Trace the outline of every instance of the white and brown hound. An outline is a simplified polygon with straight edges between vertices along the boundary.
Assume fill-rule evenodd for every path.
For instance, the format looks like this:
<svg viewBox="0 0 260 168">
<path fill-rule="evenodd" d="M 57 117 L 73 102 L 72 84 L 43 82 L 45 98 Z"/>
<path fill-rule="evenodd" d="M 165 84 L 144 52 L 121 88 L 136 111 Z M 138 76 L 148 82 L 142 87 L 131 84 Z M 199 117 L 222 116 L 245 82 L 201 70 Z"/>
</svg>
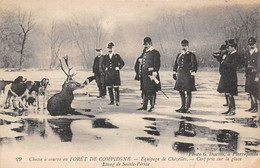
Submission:
<svg viewBox="0 0 260 168">
<path fill-rule="evenodd" d="M 35 99 L 37 106 L 38 109 L 40 109 L 39 102 L 39 96 L 43 96 L 43 109 L 46 109 L 45 103 L 46 101 L 46 90 L 48 85 L 50 85 L 49 80 L 48 78 L 44 78 L 40 81 L 34 81 L 34 83 L 32 87 L 29 91 L 30 96 L 33 93 L 31 92 L 35 92 Z M 30 103 L 32 103 L 31 101 Z M 32 100 L 33 102 L 33 99 Z"/>
</svg>

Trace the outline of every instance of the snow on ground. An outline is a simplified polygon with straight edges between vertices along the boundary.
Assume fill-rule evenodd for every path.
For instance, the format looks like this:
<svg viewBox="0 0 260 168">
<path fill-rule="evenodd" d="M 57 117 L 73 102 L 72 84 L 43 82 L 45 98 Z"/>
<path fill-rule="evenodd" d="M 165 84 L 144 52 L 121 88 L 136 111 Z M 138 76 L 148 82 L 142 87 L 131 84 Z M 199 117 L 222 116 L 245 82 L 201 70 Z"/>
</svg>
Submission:
<svg viewBox="0 0 260 168">
<path fill-rule="evenodd" d="M 94 154 L 106 156 L 107 154 L 129 156 L 127 155 L 136 154 L 154 156 L 180 156 L 188 152 L 259 152 L 259 146 L 260 142 L 259 133 L 259 124 L 252 121 L 260 115 L 243 111 L 251 106 L 248 100 L 248 96 L 244 91 L 244 74 L 238 74 L 239 78 L 239 95 L 235 97 L 237 108 L 235 116 L 225 116 L 220 113 L 227 111 L 227 107 L 222 106 L 225 102 L 224 95 L 218 93 L 216 90 L 219 78 L 218 72 L 198 72 L 196 77 L 197 91 L 193 93 L 193 97 L 191 113 L 187 114 L 176 113 L 174 110 L 180 107 L 180 100 L 178 92 L 173 90 L 174 82 L 171 71 L 166 71 L 160 72 L 163 91 L 169 96 L 168 100 L 160 91 L 158 93 L 155 110 L 151 113 L 144 111 L 138 111 L 135 109 L 141 107 L 140 98 L 139 82 L 134 80 L 134 71 L 121 71 L 122 86 L 120 88 L 120 106 L 111 106 L 107 105 L 109 101 L 108 95 L 105 99 L 97 99 L 98 90 L 94 81 L 88 87 L 74 91 L 75 98 L 71 106 L 87 116 L 57 116 L 53 117 L 49 115 L 47 110 L 42 109 L 38 110 L 34 107 L 29 107 L 28 112 L 21 116 L 15 116 L 12 109 L 4 109 L 0 106 L 0 146 L 1 154 L 8 154 L 17 153 L 13 156 L 29 156 L 28 152 L 32 153 L 36 156 L 53 155 L 54 152 L 59 156 L 75 155 L 84 153 L 94 155 Z M 12 80 L 21 75 L 32 81 L 39 80 L 45 77 L 50 79 L 50 85 L 47 90 L 47 99 L 61 90 L 61 86 L 66 78 L 62 71 L 37 71 L 7 72 L 0 70 L 0 80 Z M 92 73 L 84 71 L 78 71 L 74 79 L 75 80 L 82 83 Z M 5 95 L 1 94 L 0 101 L 4 101 Z M 85 109 L 91 109 L 91 112 L 85 112 Z M 185 163 L 189 167 L 191 163 Z M 154 167 L 158 164 L 154 162 Z"/>
</svg>

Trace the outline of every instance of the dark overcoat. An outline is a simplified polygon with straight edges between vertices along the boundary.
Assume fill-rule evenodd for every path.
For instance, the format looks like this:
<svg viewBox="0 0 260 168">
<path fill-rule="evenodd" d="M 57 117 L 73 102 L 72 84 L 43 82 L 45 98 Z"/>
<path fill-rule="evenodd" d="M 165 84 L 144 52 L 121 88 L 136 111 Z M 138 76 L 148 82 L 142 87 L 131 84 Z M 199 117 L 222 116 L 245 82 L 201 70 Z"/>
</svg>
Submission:
<svg viewBox="0 0 260 168">
<path fill-rule="evenodd" d="M 104 57 L 102 54 L 100 57 L 96 56 L 94 60 L 93 67 L 93 72 L 95 76 L 105 75 L 105 69 L 103 61 Z"/>
<path fill-rule="evenodd" d="M 123 60 L 122 59 L 119 54 L 115 53 L 114 52 L 110 60 L 110 58 L 108 54 L 104 56 L 104 61 L 103 59 L 105 70 L 105 80 L 106 86 L 117 86 L 121 85 L 120 74 L 119 70 L 116 70 L 116 67 L 119 67 L 119 69 L 122 69 L 125 64 Z"/>
<path fill-rule="evenodd" d="M 174 90 L 183 91 L 196 91 L 195 83 L 195 79 L 194 76 L 191 75 L 191 72 L 197 72 L 198 65 L 197 64 L 197 60 L 195 54 L 192 52 L 188 51 L 184 53 L 179 53 L 176 58 L 173 68 L 173 72 L 177 72 L 177 77 L 175 85 Z"/>
<path fill-rule="evenodd" d="M 142 65 L 142 74 L 141 72 L 142 88 L 144 92 L 151 93 L 156 92 L 159 90 L 161 90 L 161 84 L 159 75 L 160 63 L 161 65 L 160 58 L 160 54 L 157 50 L 153 49 L 150 49 L 143 54 Z M 156 79 L 160 82 L 157 84 L 154 80 L 150 80 L 152 79 L 148 76 L 152 76 L 153 73 L 156 74 Z"/>
<path fill-rule="evenodd" d="M 260 59 L 260 54 L 258 50 L 257 52 L 253 52 L 252 55 L 248 52 L 246 55 L 245 60 L 245 66 L 246 76 L 245 87 L 245 91 L 253 95 L 257 98 L 259 99 L 259 92 L 260 92 L 259 88 L 260 82 L 258 81 L 257 83 L 255 80 L 256 77 L 259 77 L 260 69 L 259 65 Z"/>
<path fill-rule="evenodd" d="M 136 75 L 135 76 L 135 80 L 140 81 L 140 90 L 144 89 L 143 88 L 142 75 L 142 60 L 140 63 L 139 59 L 143 60 L 142 59 L 143 57 L 143 53 L 141 56 L 137 58 L 136 62 L 134 67 Z"/>
<path fill-rule="evenodd" d="M 236 52 L 229 53 L 227 54 L 225 59 L 221 62 L 220 69 L 220 75 L 221 75 L 217 91 L 221 93 L 231 93 L 232 95 L 236 95 L 238 94 L 237 83 L 237 74 L 236 70 L 239 60 L 239 56 L 237 52 L 235 51 Z"/>
</svg>

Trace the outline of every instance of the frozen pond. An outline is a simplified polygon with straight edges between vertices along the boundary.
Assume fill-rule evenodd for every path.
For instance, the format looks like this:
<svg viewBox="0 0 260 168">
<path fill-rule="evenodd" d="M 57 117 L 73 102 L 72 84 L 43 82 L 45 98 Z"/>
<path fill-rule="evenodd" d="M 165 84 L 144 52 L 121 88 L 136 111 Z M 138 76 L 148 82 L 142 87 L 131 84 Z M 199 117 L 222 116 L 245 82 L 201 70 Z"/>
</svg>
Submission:
<svg viewBox="0 0 260 168">
<path fill-rule="evenodd" d="M 27 113 L 21 116 L 15 116 L 12 109 L 4 110 L 2 105 L 0 108 L 0 148 L 2 153 L 27 156 L 29 152 L 39 156 L 47 154 L 52 156 L 53 152 L 57 152 L 61 155 L 67 155 L 68 151 L 74 154 L 80 153 L 103 154 L 109 153 L 116 154 L 120 153 L 125 155 L 136 153 L 150 154 L 181 155 L 186 153 L 209 152 L 259 152 L 260 139 L 259 138 L 259 123 L 252 121 L 260 114 L 245 112 L 251 104 L 248 100 L 248 96 L 244 91 L 244 74 L 239 74 L 239 95 L 235 97 L 237 109 L 235 116 L 225 116 L 220 113 L 227 111 L 227 107 L 222 106 L 225 102 L 224 95 L 220 94 L 216 91 L 219 76 L 218 72 L 198 72 L 196 77 L 197 91 L 193 93 L 193 97 L 191 113 L 187 114 L 176 113 L 174 110 L 180 107 L 180 100 L 178 92 L 173 90 L 174 83 L 171 71 L 164 71 L 160 72 L 163 90 L 169 96 L 169 100 L 159 91 L 154 112 L 149 113 L 145 111 L 137 111 L 136 109 L 140 107 L 140 97 L 139 82 L 134 80 L 134 71 L 121 71 L 121 77 L 122 85 L 120 88 L 120 106 L 111 106 L 107 105 L 109 101 L 108 95 L 105 99 L 96 98 L 98 91 L 95 81 L 90 84 L 88 88 L 77 90 L 74 93 L 75 98 L 72 104 L 72 107 L 85 114 L 84 116 L 57 116 L 53 117 L 49 115 L 47 110 L 42 109 L 38 110 L 34 107 L 30 106 Z M 16 72 L 6 72 L 2 70 L 0 73 L 0 79 L 9 80 L 14 80 L 19 74 L 25 77 L 29 80 L 40 80 L 45 77 L 50 79 L 50 86 L 47 90 L 47 99 L 54 94 L 61 90 L 61 86 L 65 79 L 65 75 L 60 71 L 38 71 Z M 74 79 L 81 83 L 92 73 L 84 71 L 78 71 Z M 5 95 L 2 94 L 0 99 L 2 103 Z M 85 109 L 91 109 L 91 112 L 86 112 Z"/>
</svg>

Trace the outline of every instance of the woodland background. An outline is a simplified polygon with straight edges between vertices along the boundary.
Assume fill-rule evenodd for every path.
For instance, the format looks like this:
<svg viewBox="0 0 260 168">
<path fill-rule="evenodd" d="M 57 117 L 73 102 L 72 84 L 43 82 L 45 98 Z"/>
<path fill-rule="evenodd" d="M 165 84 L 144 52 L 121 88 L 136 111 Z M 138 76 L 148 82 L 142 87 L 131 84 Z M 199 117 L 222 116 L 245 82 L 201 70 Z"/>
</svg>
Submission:
<svg viewBox="0 0 260 168">
<path fill-rule="evenodd" d="M 0 68 L 14 68 L 18 69 L 27 68 L 56 69 L 59 67 L 58 57 L 68 54 L 71 59 L 72 64 L 79 69 L 85 69 L 90 70 L 95 56 L 95 47 L 102 47 L 105 54 L 107 45 L 111 40 L 115 45 L 116 52 L 120 54 L 126 63 L 127 67 L 132 68 L 137 57 L 141 54 L 143 47 L 143 38 L 149 36 L 152 38 L 155 48 L 159 50 L 161 54 L 161 66 L 167 69 L 171 69 L 177 54 L 180 50 L 180 42 L 183 38 L 190 40 L 190 50 L 196 53 L 198 61 L 200 67 L 210 68 L 217 67 L 218 63 L 212 56 L 212 52 L 218 49 L 222 45 L 226 39 L 233 38 L 238 42 L 238 51 L 243 61 L 243 56 L 247 49 L 247 39 L 252 36 L 256 37 L 259 43 L 259 4 L 230 4 L 228 0 L 220 5 L 203 6 L 197 7 L 190 5 L 181 8 L 171 3 L 154 8 L 149 8 L 149 4 L 144 1 L 135 5 L 129 5 L 129 9 L 125 11 L 128 7 L 122 2 L 116 2 L 120 5 L 115 5 L 114 12 L 114 16 L 106 17 L 110 14 L 105 5 L 99 6 L 99 10 L 95 12 L 89 12 L 88 8 L 78 11 L 68 12 L 66 17 L 60 17 L 45 18 L 39 15 L 36 10 L 14 5 L 10 6 L 6 5 L 4 1 L 0 1 Z M 137 13 L 132 19 L 125 20 L 124 17 L 128 18 L 127 12 L 131 14 Z M 117 17 L 117 12 L 120 17 Z"/>
</svg>

